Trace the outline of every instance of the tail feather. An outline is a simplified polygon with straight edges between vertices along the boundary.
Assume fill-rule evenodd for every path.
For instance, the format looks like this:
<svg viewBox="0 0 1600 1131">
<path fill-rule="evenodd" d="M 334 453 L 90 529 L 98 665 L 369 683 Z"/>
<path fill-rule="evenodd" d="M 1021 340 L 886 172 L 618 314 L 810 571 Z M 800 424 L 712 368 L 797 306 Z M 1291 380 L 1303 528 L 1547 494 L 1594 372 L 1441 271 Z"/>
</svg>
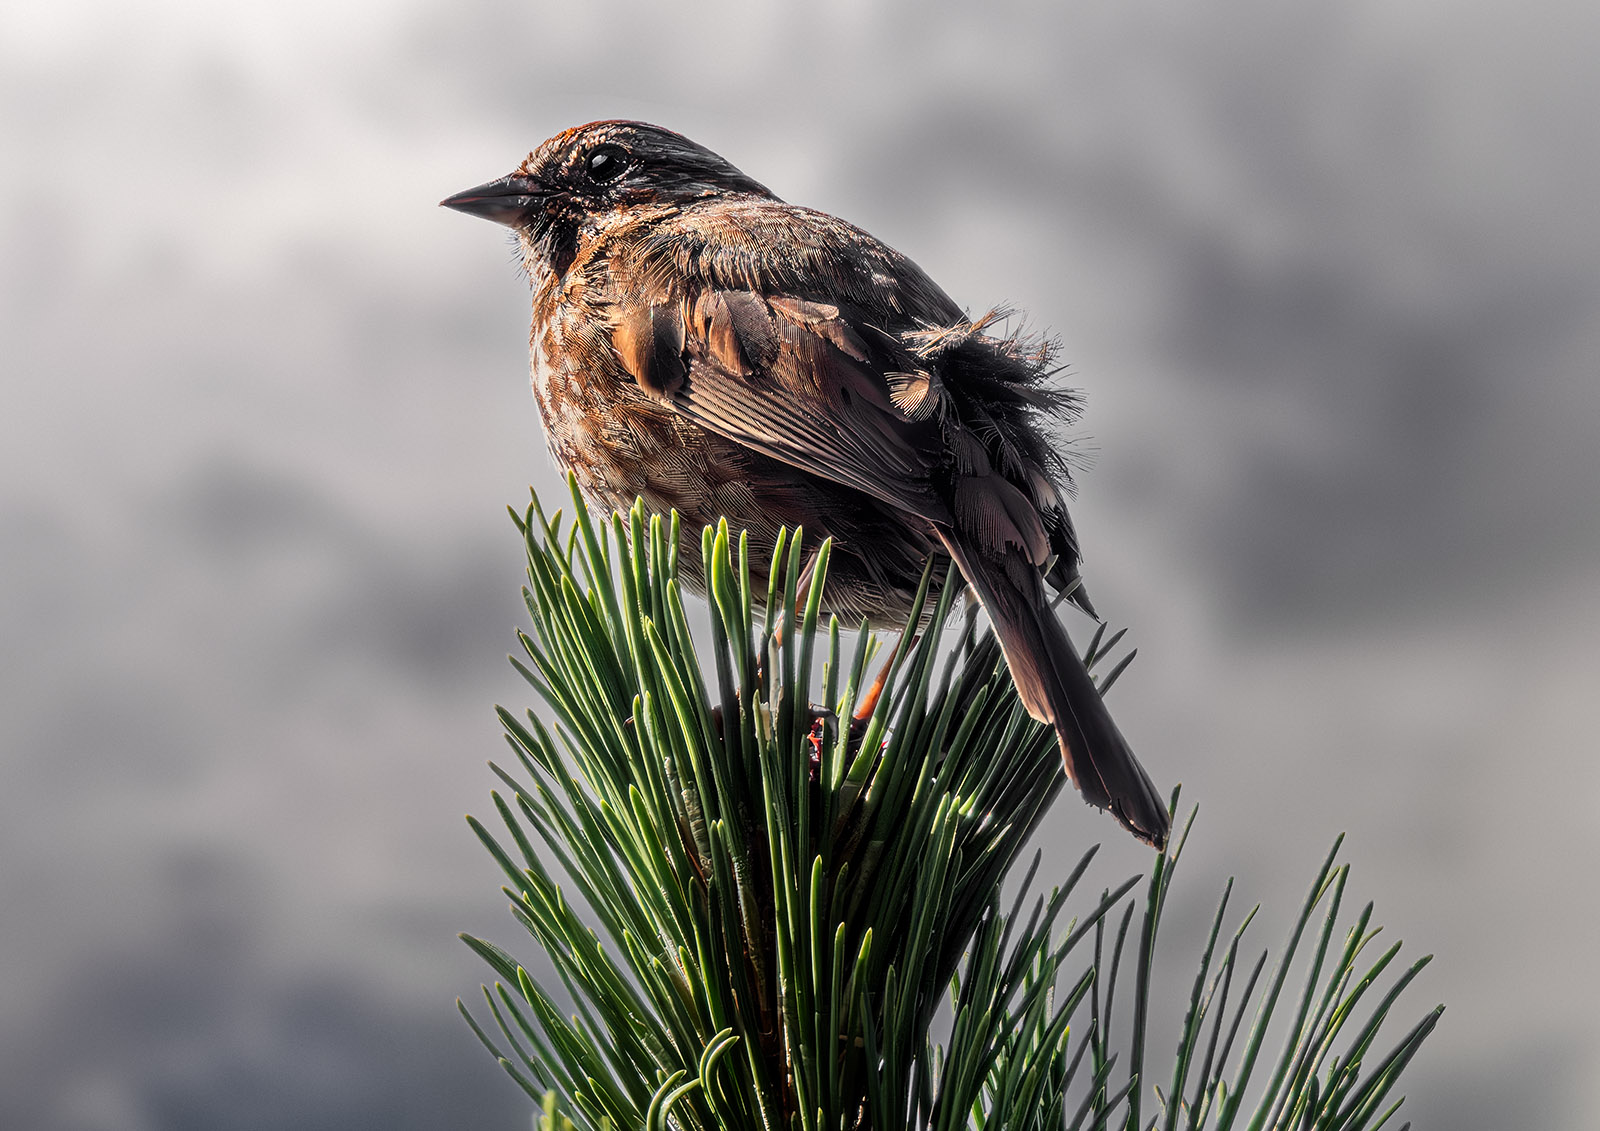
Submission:
<svg viewBox="0 0 1600 1131">
<path fill-rule="evenodd" d="M 1089 804 L 1109 810 L 1133 835 L 1159 849 L 1164 849 L 1170 826 L 1167 808 L 1112 719 L 1066 631 L 1049 606 L 1037 570 L 1018 552 L 999 558 L 962 545 L 951 532 L 941 531 L 942 539 L 989 614 L 1023 703 L 1033 717 L 1054 726 L 1067 775 Z"/>
</svg>

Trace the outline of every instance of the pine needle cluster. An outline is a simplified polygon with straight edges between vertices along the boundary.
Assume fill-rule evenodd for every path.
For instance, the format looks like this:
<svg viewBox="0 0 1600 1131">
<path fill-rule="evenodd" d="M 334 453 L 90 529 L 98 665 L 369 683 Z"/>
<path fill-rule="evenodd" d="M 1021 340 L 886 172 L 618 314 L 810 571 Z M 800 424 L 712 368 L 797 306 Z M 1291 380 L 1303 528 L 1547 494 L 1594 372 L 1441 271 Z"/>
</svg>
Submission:
<svg viewBox="0 0 1600 1131">
<path fill-rule="evenodd" d="M 1400 947 L 1362 959 L 1374 935 L 1369 904 L 1333 946 L 1348 871 L 1329 853 L 1271 976 L 1240 960 L 1248 913 L 1219 951 L 1232 886 L 1223 894 L 1198 968 L 1170 1074 L 1147 1065 L 1151 973 L 1163 904 L 1190 825 L 1149 873 L 1087 898 L 1079 891 L 1093 848 L 1045 894 L 1031 895 L 1040 856 L 1005 905 L 1001 885 L 1064 783 L 1052 734 L 1023 711 L 994 638 L 970 616 L 951 630 L 952 583 L 927 616 L 928 573 L 910 623 L 929 626 L 896 652 L 874 710 L 857 717 L 874 675 L 877 636 L 820 617 L 830 546 L 805 547 L 801 530 L 778 536 L 765 593 L 752 591 L 749 539 L 722 526 L 703 531 L 699 589 L 709 595 L 709 640 L 691 633 L 678 577 L 678 519 L 634 511 L 596 522 L 574 494 L 573 512 L 546 518 L 536 501 L 516 519 L 528 552 L 526 659 L 512 660 L 546 705 L 550 721 L 499 711 L 516 763 L 492 797 L 503 833 L 468 819 L 505 874 L 512 913 L 542 948 L 544 962 L 530 968 L 489 942 L 464 935 L 498 979 L 483 991 L 490 1024 L 462 1014 L 503 1067 L 543 1108 L 543 1131 L 849 1131 L 856 1128 L 1028 1131 L 1086 1128 L 1381 1128 L 1394 1112 L 1391 1087 L 1443 1010 L 1428 1012 L 1387 1055 L 1374 1055 L 1376 1032 L 1425 957 L 1366 1000 Z M 1299 998 L 1285 1011 L 1288 969 L 1321 908 Z M 1283 1047 L 1270 1065 L 1259 1054 L 1275 1019 Z M 1124 954 L 1133 969 L 1132 1005 L 1117 999 Z M 1087 659 L 1099 662 L 1113 649 L 1095 638 Z"/>
</svg>

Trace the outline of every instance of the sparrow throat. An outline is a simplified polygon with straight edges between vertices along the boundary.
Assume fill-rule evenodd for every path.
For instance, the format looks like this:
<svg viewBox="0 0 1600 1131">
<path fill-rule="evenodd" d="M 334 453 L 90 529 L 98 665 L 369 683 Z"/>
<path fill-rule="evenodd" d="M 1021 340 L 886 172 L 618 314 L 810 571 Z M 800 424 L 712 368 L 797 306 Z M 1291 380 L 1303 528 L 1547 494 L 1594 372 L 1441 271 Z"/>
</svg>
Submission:
<svg viewBox="0 0 1600 1131">
<path fill-rule="evenodd" d="M 537 289 L 549 280 L 563 276 L 576 257 L 578 242 L 578 224 L 547 213 L 539 213 L 515 230 L 524 265 L 532 285 Z"/>
</svg>

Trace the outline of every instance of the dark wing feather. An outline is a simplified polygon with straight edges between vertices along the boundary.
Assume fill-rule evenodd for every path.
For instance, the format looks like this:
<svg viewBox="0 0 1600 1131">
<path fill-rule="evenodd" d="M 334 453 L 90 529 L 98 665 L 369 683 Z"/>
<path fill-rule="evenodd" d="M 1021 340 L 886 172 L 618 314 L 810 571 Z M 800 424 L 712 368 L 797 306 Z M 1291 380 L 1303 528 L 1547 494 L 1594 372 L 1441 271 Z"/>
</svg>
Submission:
<svg viewBox="0 0 1600 1131">
<path fill-rule="evenodd" d="M 814 474 L 862 489 L 897 507 L 935 522 L 948 521 L 948 510 L 935 491 L 932 478 L 943 458 L 937 433 L 910 425 L 890 404 L 885 380 L 872 366 L 840 349 L 833 340 L 844 333 L 838 320 L 794 321 L 763 297 L 750 292 L 709 291 L 695 299 L 686 347 L 690 373 L 673 401 L 682 412 L 710 428 Z M 833 335 L 826 332 L 830 323 L 840 329 Z"/>
<path fill-rule="evenodd" d="M 684 359 L 685 330 L 682 318 L 670 306 L 637 303 L 623 305 L 612 331 L 612 345 L 624 367 L 648 394 L 658 399 L 669 400 L 682 385 L 687 374 L 687 365 Z"/>
</svg>

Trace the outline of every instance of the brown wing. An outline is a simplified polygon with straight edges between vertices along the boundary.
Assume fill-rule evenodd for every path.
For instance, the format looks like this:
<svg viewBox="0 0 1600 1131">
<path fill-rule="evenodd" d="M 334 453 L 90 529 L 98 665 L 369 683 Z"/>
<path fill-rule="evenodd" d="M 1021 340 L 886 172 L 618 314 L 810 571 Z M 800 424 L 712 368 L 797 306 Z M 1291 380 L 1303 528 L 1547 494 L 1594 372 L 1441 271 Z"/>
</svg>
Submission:
<svg viewBox="0 0 1600 1131">
<path fill-rule="evenodd" d="M 939 437 L 932 428 L 909 421 L 892 407 L 884 377 L 875 369 L 862 342 L 834 308 L 783 296 L 771 298 L 748 291 L 707 290 L 674 303 L 651 306 L 650 324 L 679 326 L 684 346 L 674 362 L 633 348 L 628 323 L 641 324 L 646 316 L 634 312 L 619 321 L 618 354 L 642 386 L 707 428 L 809 472 L 868 491 L 899 508 L 936 522 L 949 521 L 948 510 L 936 493 L 931 479 L 941 460 Z"/>
<path fill-rule="evenodd" d="M 983 410 L 970 415 L 961 394 L 962 372 L 989 390 L 1033 395 L 1005 375 L 1029 371 L 988 339 L 914 263 L 853 226 L 822 213 L 767 200 L 719 203 L 715 209 L 687 210 L 647 238 L 613 251 L 614 274 L 633 284 L 613 297 L 612 348 L 641 389 L 711 430 L 813 474 L 854 487 L 936 525 L 966 532 L 980 548 L 1018 548 L 1032 565 L 1044 565 L 1053 550 L 1040 510 L 1064 515 L 1045 474 L 1028 475 L 1003 441 L 1015 430 Z M 934 341 L 967 345 L 926 349 L 930 331 Z M 972 350 L 975 364 L 950 361 Z M 957 384 L 944 392 L 941 373 Z"/>
<path fill-rule="evenodd" d="M 938 526 L 966 531 L 979 545 L 996 550 L 1014 546 L 1033 565 L 1042 565 L 1050 554 L 1049 539 L 1033 501 L 991 467 L 980 444 L 972 442 L 958 422 L 913 418 L 914 409 L 898 407 L 890 385 L 898 350 L 891 339 L 873 346 L 834 305 L 788 296 L 766 296 L 747 291 L 708 290 L 675 302 L 632 307 L 620 315 L 612 338 L 619 357 L 641 387 L 709 429 L 806 471 L 856 488 Z"/>
</svg>

